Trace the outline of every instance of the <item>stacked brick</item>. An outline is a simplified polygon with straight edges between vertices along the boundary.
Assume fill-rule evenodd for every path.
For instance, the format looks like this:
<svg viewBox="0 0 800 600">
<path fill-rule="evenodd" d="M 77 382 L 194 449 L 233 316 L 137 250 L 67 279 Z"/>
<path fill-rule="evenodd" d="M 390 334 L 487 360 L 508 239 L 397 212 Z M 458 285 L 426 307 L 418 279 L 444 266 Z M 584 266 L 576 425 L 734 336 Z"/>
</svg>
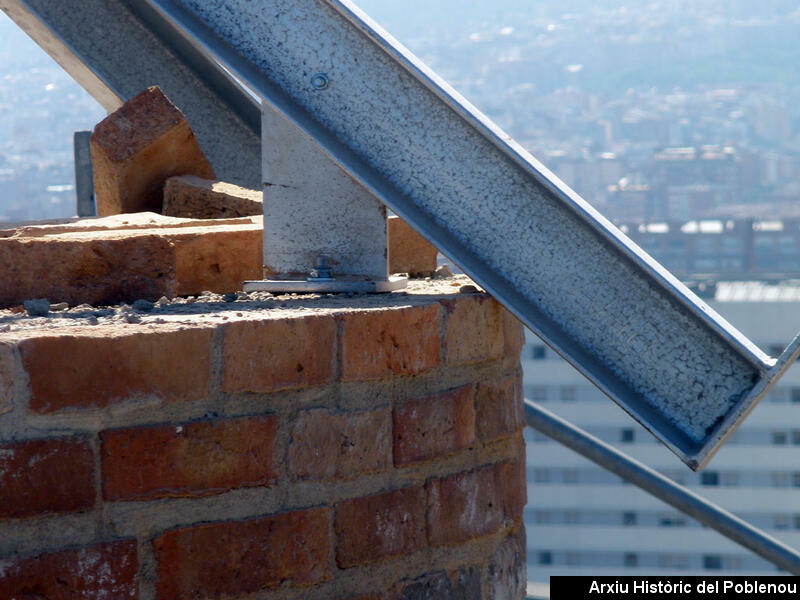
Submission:
<svg viewBox="0 0 800 600">
<path fill-rule="evenodd" d="M 0 598 L 24 597 L 35 592 L 49 598 L 267 598 L 365 600 L 524 598 L 525 577 L 523 511 L 525 488 L 519 359 L 522 337 L 521 325 L 485 294 L 425 294 L 354 300 L 350 308 L 333 308 L 307 300 L 288 301 L 283 309 L 187 318 L 150 326 L 78 327 L 0 334 Z"/>
</svg>

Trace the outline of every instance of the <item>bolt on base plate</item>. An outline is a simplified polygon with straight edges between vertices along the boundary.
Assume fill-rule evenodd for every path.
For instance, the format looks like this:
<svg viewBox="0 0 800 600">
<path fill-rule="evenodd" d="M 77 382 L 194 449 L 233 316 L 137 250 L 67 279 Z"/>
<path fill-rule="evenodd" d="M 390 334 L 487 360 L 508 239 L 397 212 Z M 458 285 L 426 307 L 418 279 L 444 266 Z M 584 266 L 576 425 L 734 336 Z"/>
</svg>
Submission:
<svg viewBox="0 0 800 600">
<path fill-rule="evenodd" d="M 333 278 L 310 278 L 306 280 L 294 280 L 284 279 L 245 281 L 243 287 L 244 292 L 263 291 L 274 293 L 382 293 L 405 289 L 409 279 L 405 277 L 390 277 L 385 280 L 369 280 L 340 276 Z"/>
</svg>

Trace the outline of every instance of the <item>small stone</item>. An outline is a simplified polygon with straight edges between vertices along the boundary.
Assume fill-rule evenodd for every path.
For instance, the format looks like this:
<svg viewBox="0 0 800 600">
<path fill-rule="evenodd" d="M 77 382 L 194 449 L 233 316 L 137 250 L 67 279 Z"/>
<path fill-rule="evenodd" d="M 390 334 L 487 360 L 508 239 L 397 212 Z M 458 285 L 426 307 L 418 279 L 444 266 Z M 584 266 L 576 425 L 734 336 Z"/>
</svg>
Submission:
<svg viewBox="0 0 800 600">
<path fill-rule="evenodd" d="M 228 303 L 233 302 L 237 299 L 237 294 L 233 293 L 228 293 L 223 296 L 223 300 Z"/>
<path fill-rule="evenodd" d="M 18 314 L 24 312 L 25 310 L 24 306 L 20 305 L 9 308 L 9 311 L 14 314 Z"/>
<path fill-rule="evenodd" d="M 91 315 L 87 318 L 87 322 L 91 325 L 98 325 L 99 321 L 98 319 L 95 315 Z"/>
<path fill-rule="evenodd" d="M 147 300 L 140 299 L 133 302 L 132 308 L 136 311 L 141 312 L 148 312 L 152 311 L 154 307 L 154 303 Z"/>
<path fill-rule="evenodd" d="M 63 311 L 68 309 L 70 305 L 66 302 L 61 302 L 59 303 L 53 304 L 50 306 L 50 310 L 54 312 Z"/>
<path fill-rule="evenodd" d="M 196 302 L 196 298 L 193 296 L 189 296 L 185 298 L 184 302 L 187 304 L 192 304 Z"/>
<path fill-rule="evenodd" d="M 38 316 L 47 316 L 50 310 L 50 303 L 47 299 L 41 298 L 43 299 L 33 299 L 24 301 L 23 305 L 29 316 L 37 317 Z"/>
<path fill-rule="evenodd" d="M 165 296 L 161 296 L 156 302 L 155 304 L 160 307 L 166 305 L 170 303 L 170 300 L 166 297 Z"/>
<path fill-rule="evenodd" d="M 250 297 L 247 292 L 241 291 L 236 292 L 236 294 L 237 300 L 248 300 L 251 298 Z"/>
<path fill-rule="evenodd" d="M 450 278 L 454 275 L 452 269 L 447 263 L 437 268 L 434 274 L 434 279 L 445 279 Z"/>
<path fill-rule="evenodd" d="M 141 322 L 141 318 L 138 314 L 129 312 L 125 312 L 124 317 L 125 321 L 129 323 L 139 323 Z"/>
<path fill-rule="evenodd" d="M 83 303 L 76 306 L 71 309 L 72 312 L 77 312 L 90 311 L 94 310 L 94 308 L 91 304 Z"/>
<path fill-rule="evenodd" d="M 93 316 L 98 317 L 103 317 L 110 316 L 114 314 L 114 310 L 109 308 L 104 308 L 106 309 L 102 309 L 94 310 L 92 313 Z"/>
<path fill-rule="evenodd" d="M 460 293 L 478 293 L 479 290 L 478 290 L 476 286 L 468 284 L 469 285 L 464 285 L 460 287 L 459 292 Z"/>
<path fill-rule="evenodd" d="M 8 324 L 0 326 L 0 332 L 5 332 L 10 331 L 11 327 Z"/>
</svg>

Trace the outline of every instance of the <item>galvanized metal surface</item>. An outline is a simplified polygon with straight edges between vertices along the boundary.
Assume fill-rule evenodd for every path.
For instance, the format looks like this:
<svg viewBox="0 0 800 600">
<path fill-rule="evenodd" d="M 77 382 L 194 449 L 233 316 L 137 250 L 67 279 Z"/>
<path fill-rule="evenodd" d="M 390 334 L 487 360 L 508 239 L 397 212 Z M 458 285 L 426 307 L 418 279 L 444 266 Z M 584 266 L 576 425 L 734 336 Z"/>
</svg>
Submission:
<svg viewBox="0 0 800 600">
<path fill-rule="evenodd" d="M 76 203 L 76 214 L 81 217 L 96 215 L 93 174 L 90 146 L 91 131 L 76 131 L 73 136 Z"/>
<path fill-rule="evenodd" d="M 227 181 L 256 189 L 260 187 L 260 108 L 255 100 L 246 96 L 210 59 L 199 53 L 143 0 L 0 0 L 0 8 L 109 111 L 115 110 L 124 101 L 150 86 L 158 85 L 185 114 L 203 149 L 219 177 Z"/>
<path fill-rule="evenodd" d="M 711 528 L 775 565 L 795 575 L 800 575 L 800 554 L 794 549 L 770 536 L 720 507 L 644 465 L 534 403 L 526 400 L 524 405 L 526 421 L 529 426 L 559 442 L 606 469 Z"/>
<path fill-rule="evenodd" d="M 521 318 L 534 331 L 669 446 L 692 468 L 699 469 L 781 372 L 774 362 L 631 242 L 347 0 L 151 0 L 179 15 L 183 7 L 204 24 L 191 30 L 221 57 L 229 69 L 310 137 L 334 160 L 434 243 Z M 322 93 L 315 82 L 320 72 L 328 79 Z"/>
<path fill-rule="evenodd" d="M 262 117 L 262 159 L 264 228 L 263 239 L 264 275 L 266 279 L 305 278 L 320 256 L 326 256 L 338 277 L 327 285 L 325 291 L 354 291 L 351 284 L 345 285 L 340 276 L 353 276 L 386 282 L 388 273 L 387 218 L 385 206 L 326 156 L 313 141 L 274 111 L 267 107 Z M 264 283 L 270 291 L 311 291 L 298 289 L 299 282 L 292 283 L 290 288 L 279 290 L 280 280 Z"/>
<path fill-rule="evenodd" d="M 381 293 L 395 291 L 406 288 L 408 279 L 404 277 L 393 276 L 385 279 L 341 278 L 334 278 L 327 280 L 315 281 L 311 279 L 283 280 L 270 280 L 244 281 L 243 290 L 247 292 L 260 291 L 279 293 Z"/>
</svg>

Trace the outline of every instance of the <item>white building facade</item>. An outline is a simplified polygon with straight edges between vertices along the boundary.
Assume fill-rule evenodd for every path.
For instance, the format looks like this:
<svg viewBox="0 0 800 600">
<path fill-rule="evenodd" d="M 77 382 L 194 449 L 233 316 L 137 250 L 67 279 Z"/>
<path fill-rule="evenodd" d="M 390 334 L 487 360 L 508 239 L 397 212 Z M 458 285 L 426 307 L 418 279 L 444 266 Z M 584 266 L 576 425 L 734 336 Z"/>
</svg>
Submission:
<svg viewBox="0 0 800 600">
<path fill-rule="evenodd" d="M 776 574 L 774 566 L 554 441 L 527 428 L 528 503 L 526 513 L 529 581 L 545 581 L 552 575 Z M 794 547 L 800 547 L 800 366 L 792 367 L 762 401 L 701 473 L 693 473 L 655 438 L 528 331 L 523 356 L 525 396 Z M 800 329 L 800 283 L 772 285 L 749 283 L 718 283 L 713 299 L 706 299 L 716 311 L 772 356 L 778 355 Z"/>
</svg>

